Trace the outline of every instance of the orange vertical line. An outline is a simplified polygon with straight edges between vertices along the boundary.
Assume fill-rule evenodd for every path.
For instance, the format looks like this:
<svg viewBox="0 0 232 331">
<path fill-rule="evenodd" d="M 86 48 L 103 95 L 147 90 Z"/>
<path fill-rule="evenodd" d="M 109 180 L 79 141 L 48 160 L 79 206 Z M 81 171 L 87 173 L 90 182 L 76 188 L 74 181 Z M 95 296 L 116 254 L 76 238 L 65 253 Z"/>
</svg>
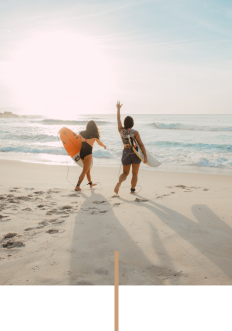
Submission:
<svg viewBox="0 0 232 331">
<path fill-rule="evenodd" d="M 114 254 L 114 278 L 115 296 L 115 331 L 118 331 L 119 329 L 119 295 L 118 291 L 119 279 L 119 266 L 118 251 L 115 251 Z"/>
</svg>

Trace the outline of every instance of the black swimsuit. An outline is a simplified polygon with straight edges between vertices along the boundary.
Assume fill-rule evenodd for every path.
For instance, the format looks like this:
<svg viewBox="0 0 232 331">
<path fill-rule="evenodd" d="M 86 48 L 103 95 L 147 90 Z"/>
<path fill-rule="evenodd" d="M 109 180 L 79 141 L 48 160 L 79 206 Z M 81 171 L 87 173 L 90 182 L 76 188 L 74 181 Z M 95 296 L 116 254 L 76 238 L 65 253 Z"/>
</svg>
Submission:
<svg viewBox="0 0 232 331">
<path fill-rule="evenodd" d="M 82 143 L 82 147 L 80 151 L 80 157 L 82 160 L 87 156 L 92 154 L 92 146 L 86 142 L 83 141 Z M 79 133 L 84 139 L 88 139 L 97 138 L 97 137 L 90 136 L 86 131 L 82 131 Z"/>
<path fill-rule="evenodd" d="M 87 156 L 91 154 L 92 154 L 92 146 L 90 145 L 86 142 L 82 142 L 82 147 L 80 151 L 80 158 L 83 159 Z"/>
</svg>

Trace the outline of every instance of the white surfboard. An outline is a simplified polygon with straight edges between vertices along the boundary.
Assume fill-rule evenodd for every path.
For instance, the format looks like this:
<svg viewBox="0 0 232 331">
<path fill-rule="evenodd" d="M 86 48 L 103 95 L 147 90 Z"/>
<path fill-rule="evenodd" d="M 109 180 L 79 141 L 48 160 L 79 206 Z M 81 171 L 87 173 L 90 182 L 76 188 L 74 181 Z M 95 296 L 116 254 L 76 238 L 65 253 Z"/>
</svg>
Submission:
<svg viewBox="0 0 232 331">
<path fill-rule="evenodd" d="M 157 167 L 161 165 L 161 164 L 146 148 L 147 160 L 147 165 L 153 167 Z M 137 156 L 143 161 L 144 161 L 144 155 L 140 147 L 139 146 L 138 142 L 133 138 L 136 144 L 136 149 L 133 145 L 129 136 L 128 136 L 130 144 L 132 148 L 132 149 Z"/>
<path fill-rule="evenodd" d="M 73 157 L 72 158 L 77 165 L 83 168 L 83 163 L 80 157 L 80 152 L 79 152 Z M 90 165 L 91 169 L 93 165 L 93 156 L 92 158 L 91 167 Z"/>
</svg>

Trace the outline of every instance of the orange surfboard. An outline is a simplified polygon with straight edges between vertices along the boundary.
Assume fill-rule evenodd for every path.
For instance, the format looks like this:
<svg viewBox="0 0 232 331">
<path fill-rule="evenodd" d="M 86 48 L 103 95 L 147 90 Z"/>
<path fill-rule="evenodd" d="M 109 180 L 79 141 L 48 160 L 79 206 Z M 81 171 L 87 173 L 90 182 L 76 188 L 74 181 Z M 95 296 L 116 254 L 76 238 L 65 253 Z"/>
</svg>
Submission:
<svg viewBox="0 0 232 331">
<path fill-rule="evenodd" d="M 60 138 L 62 142 L 65 149 L 70 157 L 72 158 L 75 156 L 80 152 L 82 144 L 81 137 L 71 130 L 65 127 L 64 127 L 59 131 L 60 135 Z"/>
<path fill-rule="evenodd" d="M 71 130 L 65 127 L 63 127 L 63 128 L 59 130 L 60 138 L 62 142 L 64 147 L 68 154 L 73 160 L 75 163 L 81 167 L 83 167 L 83 163 L 81 160 L 80 156 L 80 152 L 82 145 L 82 143 L 80 135 L 77 134 Z M 92 159 L 91 166 L 92 167 L 93 165 L 93 161 Z"/>
</svg>

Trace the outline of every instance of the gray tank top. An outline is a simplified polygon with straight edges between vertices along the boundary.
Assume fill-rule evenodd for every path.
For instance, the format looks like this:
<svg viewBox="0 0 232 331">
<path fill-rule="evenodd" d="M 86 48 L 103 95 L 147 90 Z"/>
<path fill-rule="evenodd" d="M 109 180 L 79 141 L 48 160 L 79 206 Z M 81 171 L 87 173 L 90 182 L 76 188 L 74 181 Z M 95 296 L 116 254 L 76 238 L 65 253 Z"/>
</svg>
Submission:
<svg viewBox="0 0 232 331">
<path fill-rule="evenodd" d="M 130 147 L 129 138 L 130 137 L 135 138 L 135 130 L 133 129 L 122 129 L 120 133 L 124 147 Z"/>
</svg>

